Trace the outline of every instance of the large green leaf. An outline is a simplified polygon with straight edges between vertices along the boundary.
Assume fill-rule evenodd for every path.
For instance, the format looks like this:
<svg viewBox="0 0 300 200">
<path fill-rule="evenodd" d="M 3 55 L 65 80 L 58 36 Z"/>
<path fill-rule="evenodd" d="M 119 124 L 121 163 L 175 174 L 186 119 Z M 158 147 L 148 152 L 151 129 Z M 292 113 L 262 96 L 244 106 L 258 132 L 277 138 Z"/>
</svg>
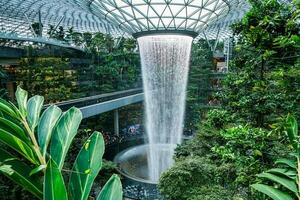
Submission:
<svg viewBox="0 0 300 200">
<path fill-rule="evenodd" d="M 44 180 L 44 200 L 66 200 L 67 198 L 67 193 L 63 178 L 61 173 L 60 170 L 55 162 L 51 159 L 50 159 L 47 165 L 47 167 Z"/>
<path fill-rule="evenodd" d="M 40 199 L 44 198 L 43 197 L 42 184 L 37 181 L 37 177 L 31 176 L 29 175 L 32 169 L 17 158 L 10 154 L 4 150 L 0 150 L 0 163 L 4 163 L 5 165 L 10 167 L 9 170 L 0 170 L 1 171 L 9 178 L 26 189 Z"/>
<path fill-rule="evenodd" d="M 50 146 L 50 153 L 53 160 L 58 164 L 60 170 L 61 169 L 62 169 L 67 152 L 71 143 L 73 139 L 77 133 L 78 128 L 82 119 L 82 114 L 80 110 L 74 107 L 65 112 L 59 120 L 55 128 L 51 138 L 52 138 Z"/>
<path fill-rule="evenodd" d="M 27 105 L 28 95 L 27 91 L 23 90 L 22 88 L 18 86 L 16 92 L 15 96 L 16 96 L 17 101 L 20 112 L 23 117 L 25 117 L 27 114 Z"/>
<path fill-rule="evenodd" d="M 251 187 L 265 194 L 274 200 L 292 200 L 295 198 L 293 198 L 287 193 L 281 191 L 272 187 L 262 184 L 252 184 Z"/>
<path fill-rule="evenodd" d="M 113 175 L 104 186 L 99 194 L 97 198 L 97 200 L 121 200 L 123 199 L 123 195 L 121 182 L 119 177 L 117 175 Z M 288 200 L 287 198 L 286 200 Z"/>
<path fill-rule="evenodd" d="M 38 133 L 38 141 L 44 158 L 47 152 L 47 148 L 50 141 L 53 130 L 53 129 L 55 126 L 60 117 L 62 112 L 60 108 L 54 105 L 52 105 L 45 110 L 42 115 L 39 123 L 38 126 L 37 135 Z"/>
<path fill-rule="evenodd" d="M 294 180 L 289 179 L 284 177 L 278 176 L 277 175 L 265 172 L 263 173 L 262 173 L 256 176 L 258 176 L 258 177 L 267 179 L 280 184 L 284 187 L 295 193 L 297 193 L 297 186 Z"/>
<path fill-rule="evenodd" d="M 273 168 L 267 171 L 266 172 L 279 175 L 288 177 L 292 179 L 295 179 L 297 174 L 297 171 L 293 170 L 289 170 L 284 168 Z"/>
<path fill-rule="evenodd" d="M 19 116 L 15 109 L 15 107 L 11 106 L 14 104 L 11 104 L 2 99 L 0 99 L 0 112 L 4 113 L 14 118 L 19 119 Z"/>
<path fill-rule="evenodd" d="M 30 141 L 26 135 L 26 134 L 23 128 L 17 124 L 9 120 L 2 117 L 0 117 L 0 127 L 4 130 L 10 133 L 27 143 L 28 142 Z"/>
<path fill-rule="evenodd" d="M 296 161 L 291 160 L 283 158 L 281 159 L 279 159 L 275 161 L 276 166 L 277 165 L 280 164 L 285 165 L 292 168 L 297 169 Z"/>
<path fill-rule="evenodd" d="M 37 96 L 32 97 L 28 100 L 27 107 L 27 120 L 29 124 L 31 130 L 34 132 L 35 127 L 38 125 L 40 114 L 43 105 L 44 99 L 42 96 L 35 95 Z"/>
<path fill-rule="evenodd" d="M 104 143 L 103 137 L 99 132 L 94 132 L 90 138 L 86 141 L 84 145 L 81 149 L 75 161 L 70 178 L 69 187 L 69 193 L 71 199 L 81 200 L 85 200 L 88 198 L 92 185 L 102 166 L 102 157 L 104 153 L 105 144 Z"/>
<path fill-rule="evenodd" d="M 38 165 L 39 161 L 36 155 L 31 147 L 20 139 L 9 132 L 6 131 L 1 128 L 0 129 L 0 141 L 6 144 L 15 150 L 22 155 L 31 162 Z"/>
</svg>

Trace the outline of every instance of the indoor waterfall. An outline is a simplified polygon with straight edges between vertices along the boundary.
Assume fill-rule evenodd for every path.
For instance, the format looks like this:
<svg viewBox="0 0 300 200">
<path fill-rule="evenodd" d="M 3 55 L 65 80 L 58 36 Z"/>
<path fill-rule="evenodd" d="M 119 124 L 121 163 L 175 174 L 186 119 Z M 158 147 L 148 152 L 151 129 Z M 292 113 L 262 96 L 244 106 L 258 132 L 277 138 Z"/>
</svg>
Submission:
<svg viewBox="0 0 300 200">
<path fill-rule="evenodd" d="M 148 137 L 149 148 L 148 157 L 149 179 L 156 182 L 158 181 L 160 174 L 171 166 L 173 162 L 173 154 L 176 144 L 181 143 L 182 139 L 186 92 L 191 46 L 193 38 L 188 36 L 178 35 L 151 35 L 138 38 L 138 42 L 140 51 L 142 68 L 143 82 L 145 97 L 146 123 L 146 130 Z"/>
</svg>

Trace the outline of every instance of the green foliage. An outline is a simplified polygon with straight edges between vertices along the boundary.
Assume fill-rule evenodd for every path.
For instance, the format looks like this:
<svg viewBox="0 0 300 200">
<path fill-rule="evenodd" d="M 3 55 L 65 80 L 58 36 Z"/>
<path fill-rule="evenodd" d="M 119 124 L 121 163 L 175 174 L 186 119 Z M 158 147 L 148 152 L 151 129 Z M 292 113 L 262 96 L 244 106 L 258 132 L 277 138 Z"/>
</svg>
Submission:
<svg viewBox="0 0 300 200">
<path fill-rule="evenodd" d="M 236 171 L 236 177 L 234 182 L 238 185 L 244 185 L 246 186 L 256 178 L 254 174 L 260 171 L 268 161 L 270 159 L 268 155 L 263 154 L 268 151 L 272 144 L 272 142 L 267 136 L 268 132 L 261 129 L 248 127 L 249 126 L 237 126 L 221 131 L 220 134 L 223 140 L 223 145 L 222 143 L 213 147 L 212 150 L 215 153 L 220 157 L 222 162 L 227 163 L 234 163 Z"/>
<path fill-rule="evenodd" d="M 113 200 L 117 199 L 121 200 L 123 195 L 122 194 L 122 187 L 121 182 L 119 177 L 115 175 L 113 175 L 104 186 L 102 190 L 99 194 L 97 198 L 97 200 Z"/>
<path fill-rule="evenodd" d="M 269 0 L 259 1 L 253 0 L 251 9 L 241 21 L 233 26 L 233 30 L 239 38 L 237 44 L 235 51 L 235 57 L 230 67 L 231 72 L 224 81 L 224 91 L 220 93 L 220 98 L 230 113 L 234 114 L 237 120 L 242 120 L 255 126 L 262 127 L 267 127 L 274 122 L 277 117 L 293 112 L 297 115 L 299 112 L 299 78 L 294 78 L 299 76 L 300 68 L 297 59 L 300 55 L 299 46 L 300 42 L 299 35 L 300 28 L 297 24 L 295 8 L 291 5 L 279 3 L 277 0 Z"/>
<path fill-rule="evenodd" d="M 39 182 L 38 177 L 29 175 L 32 170 L 32 168 L 27 165 L 21 160 L 17 157 L 11 154 L 4 150 L 1 150 L 0 155 L 0 167 L 4 166 L 8 167 L 8 170 L 6 170 L 0 169 L 1 172 L 12 179 L 13 180 L 18 184 L 21 185 L 27 190 L 40 199 L 42 199 L 43 195 L 43 190 L 41 185 Z"/>
<path fill-rule="evenodd" d="M 92 136 L 88 139 L 79 153 L 76 159 L 70 176 L 69 189 L 70 197 L 73 199 L 87 199 L 93 183 L 100 170 L 102 166 L 102 162 L 101 160 L 104 153 L 104 149 L 105 145 L 102 135 L 101 135 L 96 132 L 94 132 Z"/>
<path fill-rule="evenodd" d="M 177 147 L 175 155 L 175 165 L 163 175 L 160 181 L 160 189 L 165 199 L 184 199 L 188 196 L 195 199 L 223 199 L 218 197 L 212 197 L 217 194 L 203 191 L 200 195 L 197 191 L 204 187 L 210 188 L 226 186 L 225 190 L 231 191 L 229 199 L 233 198 L 250 200 L 267 199 L 263 194 L 251 191 L 250 185 L 258 178 L 256 174 L 273 166 L 274 161 L 281 157 L 288 157 L 292 147 L 286 143 L 286 138 L 298 138 L 290 134 L 284 135 L 278 134 L 282 128 L 282 116 L 292 113 L 298 114 L 300 110 L 299 103 L 299 54 L 299 33 L 300 29 L 298 24 L 299 16 L 299 11 L 288 4 L 282 4 L 275 0 L 256 1 L 250 1 L 252 7 L 249 12 L 240 22 L 232 27 L 237 37 L 233 60 L 230 64 L 230 72 L 222 82 L 223 89 L 216 94 L 222 104 L 222 109 L 211 110 L 203 118 L 202 122 L 196 125 L 198 130 L 195 138 Z M 208 185 L 193 184 L 193 178 L 205 173 L 204 177 L 213 174 L 210 172 L 191 172 L 187 169 L 177 170 L 182 163 L 192 159 L 198 160 L 205 159 L 204 164 L 211 164 L 213 171 L 221 168 L 227 171 L 218 179 L 218 174 L 214 174 Z M 271 174 L 285 173 L 290 176 L 295 173 L 291 170 L 297 164 L 290 159 L 278 160 L 278 169 L 274 169 L 261 176 L 261 179 L 269 179 L 266 183 L 275 181 Z M 294 185 L 280 179 L 276 179 L 275 187 L 268 193 L 274 193 L 274 189 L 284 192 L 290 190 L 289 195 L 295 190 Z M 190 180 L 181 177 L 186 171 Z M 168 177 L 175 179 L 176 175 L 180 178 L 174 183 Z M 287 166 L 288 170 L 282 171 L 282 165 Z M 224 193 L 224 200 L 228 197 Z M 184 188 L 183 183 L 189 188 Z M 182 186 L 186 191 L 181 190 Z M 181 197 L 174 197 L 176 194 Z M 195 88 L 194 93 L 198 93 Z M 261 189 L 261 185 L 257 186 Z"/>
<path fill-rule="evenodd" d="M 44 180 L 44 194 L 43 199 L 46 200 L 59 200 L 59 199 L 63 200 L 67 200 L 67 193 L 62 174 L 61 175 L 61 171 L 57 165 L 56 162 L 51 159 L 50 159 L 48 163 L 47 162 L 47 167 Z"/>
<path fill-rule="evenodd" d="M 197 188 L 195 188 L 195 191 L 193 191 L 191 196 L 187 199 L 190 200 L 221 200 L 219 199 L 226 200 L 230 200 L 234 199 L 231 197 L 233 196 L 232 192 L 231 192 L 227 190 L 223 187 L 218 185 L 214 185 L 212 186 L 204 186 Z"/>
<path fill-rule="evenodd" d="M 263 193 L 269 197 L 275 200 L 285 200 L 300 199 L 300 192 L 299 190 L 300 186 L 299 181 L 300 173 L 299 175 L 300 157 L 299 153 L 300 149 L 300 144 L 298 138 L 299 138 L 298 131 L 298 127 L 297 120 L 293 117 L 289 115 L 286 120 L 285 129 L 288 136 L 290 145 L 292 146 L 294 151 L 292 159 L 281 159 L 275 162 L 276 165 L 278 165 L 278 168 L 274 168 L 262 173 L 257 175 L 258 178 L 269 182 L 269 184 L 264 184 L 258 183 L 251 185 L 251 187 Z"/>
<path fill-rule="evenodd" d="M 141 87 L 140 63 L 139 56 L 136 51 L 137 47 L 136 40 L 125 38 L 114 38 L 108 35 L 101 33 L 92 34 L 90 33 L 82 33 L 74 32 L 73 28 L 66 31 L 62 29 L 58 31 L 64 33 L 59 36 L 54 33 L 49 33 L 51 37 L 58 39 L 62 37 L 62 39 L 70 42 L 85 48 L 86 52 L 79 55 L 78 59 L 68 59 L 66 55 L 62 55 L 62 58 L 41 57 L 39 58 L 22 58 L 20 64 L 17 68 L 16 75 L 17 83 L 27 90 L 32 94 L 43 94 L 47 103 L 55 103 L 60 101 L 89 96 L 109 92 L 135 88 L 136 87 Z"/>
<path fill-rule="evenodd" d="M 76 71 L 70 69 L 68 59 L 58 58 L 23 58 L 17 68 L 16 75 L 17 84 L 21 85 L 24 88 L 31 94 L 40 94 L 45 97 L 45 102 L 52 103 L 73 98 L 72 92 L 76 92 L 76 84 L 74 84 L 76 77 Z"/>
<path fill-rule="evenodd" d="M 184 200 L 191 199 L 195 194 L 195 199 L 197 199 L 199 194 L 203 192 L 200 190 L 205 190 L 209 187 L 213 185 L 217 185 L 223 183 L 224 178 L 225 178 L 224 174 L 230 175 L 230 168 L 225 169 L 217 166 L 207 159 L 199 157 L 187 157 L 186 159 L 180 160 L 170 169 L 162 174 L 160 181 L 158 186 L 161 193 L 165 198 L 171 200 L 175 200 L 179 199 Z M 230 192 L 228 191 L 226 196 L 229 196 Z M 222 186 L 215 186 L 220 188 Z M 222 194 L 222 192 L 219 193 Z"/>
<path fill-rule="evenodd" d="M 201 120 L 200 114 L 202 110 L 203 105 L 207 103 L 208 96 L 210 95 L 209 86 L 210 88 L 210 77 L 214 65 L 213 62 L 213 54 L 206 40 L 200 40 L 196 42 L 198 43 L 193 43 L 192 47 L 191 56 L 191 65 L 189 71 L 189 78 L 187 88 L 187 99 L 186 112 L 190 114 L 186 115 L 185 124 L 186 129 L 195 129 L 196 124 Z"/>
<path fill-rule="evenodd" d="M 43 156 L 45 156 L 47 152 L 47 148 L 49 144 L 53 131 L 54 128 L 62 113 L 61 109 L 58 107 L 54 105 L 51 105 L 44 111 L 41 117 L 39 125 L 37 130 L 39 146 L 41 147 L 41 149 Z"/>
<path fill-rule="evenodd" d="M 51 106 L 43 112 L 40 120 L 40 114 L 43 103 L 43 97 L 39 96 L 31 97 L 27 103 L 28 92 L 19 87 L 16 93 L 16 98 L 18 103 L 18 107 L 11 103 L 0 99 L 0 133 L 0 142 L 6 145 L 0 152 L 0 171 L 9 178 L 40 199 L 68 199 L 68 194 L 70 199 L 88 199 L 91 191 L 92 185 L 102 166 L 102 158 L 104 151 L 104 143 L 102 135 L 96 132 L 86 141 L 78 155 L 71 173 L 69 186 L 69 193 L 67 193 L 62 172 L 66 171 L 63 167 L 64 161 L 70 145 L 76 133 L 82 118 L 82 115 L 79 109 L 73 108 L 62 114 L 60 109 L 55 106 Z M 100 196 L 111 195 L 112 190 L 116 196 L 116 200 L 122 198 L 122 190 L 119 178 L 115 177 L 102 191 Z M 46 153 L 48 145 L 50 148 L 50 154 Z M 8 148 L 13 154 L 6 152 L 5 148 Z M 50 138 L 52 143 L 49 144 Z"/>
<path fill-rule="evenodd" d="M 216 127 L 214 128 L 220 129 L 222 128 L 229 123 L 232 122 L 232 116 L 230 116 L 229 112 L 225 110 L 221 109 L 213 109 L 209 111 L 208 110 L 207 117 L 207 123 L 212 127 Z"/>
<path fill-rule="evenodd" d="M 57 164 L 60 169 L 62 169 L 67 152 L 73 139 L 77 133 L 77 129 L 79 128 L 80 123 L 82 119 L 82 114 L 79 109 L 75 108 L 70 108 L 67 112 L 63 113 L 53 131 L 52 138 L 51 136 L 50 153 L 51 157 Z M 60 134 L 63 133 L 65 134 Z"/>
</svg>

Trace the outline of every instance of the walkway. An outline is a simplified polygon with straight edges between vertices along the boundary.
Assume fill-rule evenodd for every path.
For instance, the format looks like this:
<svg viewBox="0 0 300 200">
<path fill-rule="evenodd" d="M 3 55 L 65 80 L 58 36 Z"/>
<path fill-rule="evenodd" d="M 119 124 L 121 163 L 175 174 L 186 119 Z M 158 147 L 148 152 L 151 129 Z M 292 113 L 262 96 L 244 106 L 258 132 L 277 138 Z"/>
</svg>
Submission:
<svg viewBox="0 0 300 200">
<path fill-rule="evenodd" d="M 144 96 L 142 88 L 136 88 L 138 89 L 134 89 L 122 91 L 103 94 L 94 96 L 76 99 L 62 102 L 55 104 L 58 106 L 63 110 L 65 111 L 70 108 L 74 106 L 78 108 L 82 111 L 83 117 L 84 118 L 88 118 L 106 112 L 116 110 L 119 108 L 132 104 L 136 103 L 141 102 L 144 100 Z"/>
<path fill-rule="evenodd" d="M 0 32 L 0 39 L 12 40 L 17 41 L 31 42 L 38 43 L 46 44 L 56 46 L 72 49 L 74 49 L 80 51 L 84 51 L 83 49 L 73 46 L 72 46 L 65 42 L 54 39 L 47 38 L 43 37 L 27 37 L 21 36 L 17 34 L 13 33 Z"/>
</svg>

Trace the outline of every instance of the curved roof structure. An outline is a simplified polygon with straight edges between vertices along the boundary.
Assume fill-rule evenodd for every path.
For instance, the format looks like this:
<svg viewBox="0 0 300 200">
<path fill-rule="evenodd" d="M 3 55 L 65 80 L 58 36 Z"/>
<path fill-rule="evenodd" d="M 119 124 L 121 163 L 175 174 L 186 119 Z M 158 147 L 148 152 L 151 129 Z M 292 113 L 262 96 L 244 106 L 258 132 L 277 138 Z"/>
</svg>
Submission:
<svg viewBox="0 0 300 200">
<path fill-rule="evenodd" d="M 240 19 L 249 8 L 246 0 L 0 0 L 0 32 L 13 33 L 27 37 L 35 37 L 34 32 L 30 29 L 31 24 L 42 21 L 44 34 L 49 29 L 49 25 L 58 26 L 62 26 L 66 29 L 73 27 L 75 31 L 82 32 L 101 32 L 110 34 L 114 36 L 125 35 L 133 35 L 141 32 L 158 31 L 185 31 L 199 34 L 198 38 L 203 37 L 210 39 L 222 36 L 227 37 L 230 32 L 228 28 L 230 24 Z M 289 0 L 279 0 L 283 2 Z"/>
<path fill-rule="evenodd" d="M 95 0 L 90 3 L 91 10 L 94 14 L 106 19 L 116 26 L 128 33 L 135 35 L 135 34 L 143 32 L 145 33 L 161 31 L 185 31 L 199 33 L 208 24 L 226 15 L 230 11 L 230 7 L 238 3 L 238 0 L 230 0 L 232 1 L 224 0 L 137 0 L 133 1 L 105 0 Z"/>
<path fill-rule="evenodd" d="M 41 14 L 41 21 L 44 26 L 44 30 L 47 31 L 49 25 L 62 25 L 65 29 L 73 27 L 75 31 L 84 32 L 88 31 L 91 32 L 102 32 L 114 34 L 121 34 L 121 30 L 113 26 L 105 20 L 98 17 L 90 12 L 88 6 L 81 6 L 77 4 L 75 0 L 0 0 L 0 31 L 5 32 L 15 32 L 19 34 L 26 35 L 31 35 L 33 34 L 30 28 L 31 23 L 38 22 L 39 20 L 39 11 Z"/>
</svg>

